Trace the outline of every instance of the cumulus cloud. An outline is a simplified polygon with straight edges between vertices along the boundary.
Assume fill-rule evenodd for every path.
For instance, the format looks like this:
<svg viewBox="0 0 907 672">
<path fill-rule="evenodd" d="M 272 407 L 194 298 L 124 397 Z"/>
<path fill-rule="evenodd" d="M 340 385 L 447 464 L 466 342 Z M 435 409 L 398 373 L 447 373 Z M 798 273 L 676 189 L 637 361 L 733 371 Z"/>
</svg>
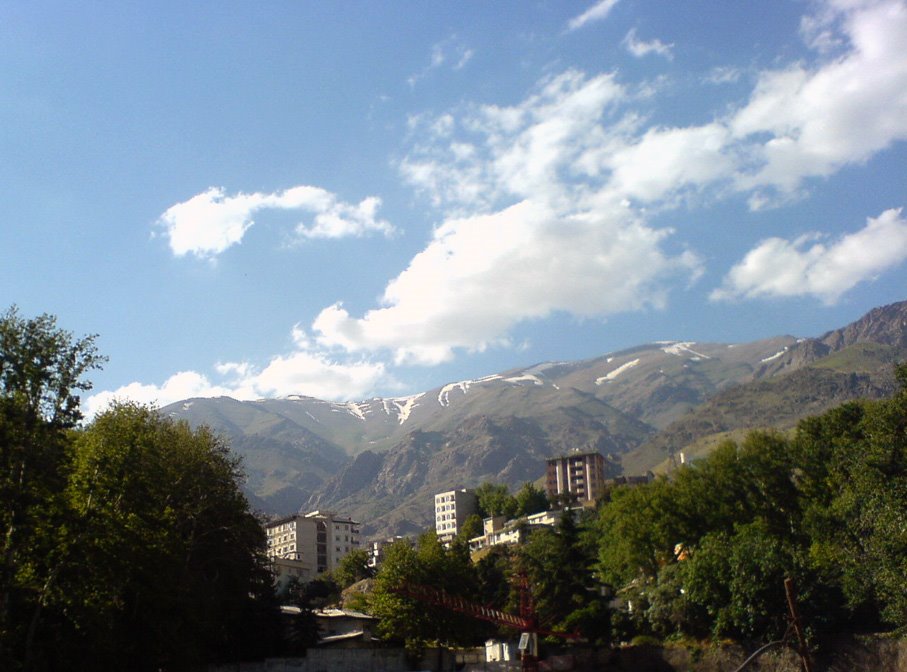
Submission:
<svg viewBox="0 0 907 672">
<path fill-rule="evenodd" d="M 806 177 L 829 175 L 847 164 L 862 162 L 897 140 L 907 139 L 907 62 L 907 8 L 903 2 L 832 2 L 825 8 L 821 24 L 826 31 L 835 29 L 834 38 L 850 48 L 812 71 L 802 65 L 762 73 L 749 101 L 727 122 L 733 136 L 747 152 L 746 166 L 738 176 L 739 188 L 743 190 L 771 187 L 787 193 L 795 191 Z M 833 12 L 834 24 L 826 12 Z"/>
<path fill-rule="evenodd" d="M 103 391 L 86 398 L 85 413 L 90 418 L 107 407 L 114 400 L 128 400 L 161 406 L 188 398 L 228 396 L 240 400 L 246 400 L 295 394 L 340 401 L 363 398 L 372 393 L 379 384 L 393 384 L 383 363 L 363 360 L 338 361 L 316 347 L 298 326 L 291 331 L 295 347 L 290 353 L 273 357 L 264 368 L 258 368 L 248 362 L 231 362 L 214 364 L 214 371 L 221 380 L 215 383 L 206 375 L 193 371 L 186 371 L 171 375 L 162 385 L 131 383 L 111 391 Z"/>
<path fill-rule="evenodd" d="M 659 55 L 669 60 L 673 60 L 673 55 L 672 50 L 674 45 L 662 43 L 658 38 L 648 41 L 644 41 L 637 38 L 635 27 L 627 33 L 622 43 L 630 54 L 637 58 L 641 58 L 651 54 Z"/>
<path fill-rule="evenodd" d="M 624 311 L 665 305 L 668 280 L 696 276 L 700 261 L 689 253 L 670 256 L 661 249 L 671 231 L 650 229 L 616 204 L 612 211 L 557 212 L 545 203 L 527 200 L 498 212 L 448 221 L 436 231 L 431 243 L 411 261 L 409 267 L 388 284 L 383 297 L 384 306 L 367 312 L 361 319 L 351 316 L 340 304 L 325 308 L 312 325 L 319 343 L 352 351 L 390 350 L 397 363 L 432 365 L 450 360 L 457 349 L 478 350 L 506 342 L 507 331 L 520 321 L 543 318 L 561 310 L 580 317 L 600 317 Z"/>
<path fill-rule="evenodd" d="M 189 254 L 203 258 L 212 258 L 239 242 L 254 223 L 253 218 L 257 213 L 268 210 L 296 211 L 311 214 L 310 221 L 299 223 L 295 228 L 295 234 L 302 238 L 337 238 L 349 236 L 361 236 L 374 231 L 390 236 L 394 230 L 393 226 L 376 215 L 382 201 L 376 197 L 368 197 L 357 204 L 343 202 L 330 192 L 314 186 L 298 186 L 280 192 L 227 195 L 223 188 L 211 188 L 167 209 L 158 220 L 158 226 L 163 228 L 173 254 L 180 256 Z"/>
<path fill-rule="evenodd" d="M 728 148 L 728 131 L 722 124 L 715 123 L 703 126 L 683 128 L 657 128 L 648 130 L 637 143 L 617 151 L 605 160 L 613 172 L 610 186 L 623 195 L 647 202 L 658 200 L 682 187 L 696 186 L 702 187 L 728 178 L 734 168 L 734 158 Z"/>
<path fill-rule="evenodd" d="M 844 293 L 860 283 L 871 280 L 886 270 L 907 260 L 907 223 L 900 208 L 886 210 L 875 218 L 868 218 L 865 228 L 828 243 L 824 242 L 827 237 L 816 234 L 802 236 L 792 241 L 780 238 L 772 238 L 762 241 L 731 269 L 724 281 L 723 287 L 714 291 L 711 296 L 714 301 L 741 298 L 813 296 L 828 304 L 834 304 Z"/>
<path fill-rule="evenodd" d="M 418 141 L 400 164 L 401 174 L 410 184 L 427 194 L 436 206 L 460 214 L 489 210 L 517 199 L 532 198 L 551 201 L 566 197 L 565 189 L 572 174 L 582 171 L 588 179 L 599 180 L 603 154 L 622 144 L 617 139 L 624 126 L 618 121 L 609 129 L 603 123 L 629 95 L 611 73 L 590 77 L 574 69 L 543 80 L 521 104 L 505 107 L 493 105 L 472 106 L 436 117 L 424 116 L 411 119 L 411 128 Z"/>
<path fill-rule="evenodd" d="M 796 193 L 803 181 L 863 160 L 907 134 L 907 60 L 907 26 L 903 4 L 851 2 L 831 20 L 822 20 L 848 46 L 810 68 L 803 64 L 762 73 L 747 102 L 704 124 L 684 127 L 652 127 L 632 108 L 642 94 L 619 82 L 613 72 L 590 76 L 573 69 L 544 79 L 523 101 L 512 106 L 468 105 L 437 115 L 411 118 L 412 149 L 398 165 L 404 179 L 427 195 L 444 215 L 430 242 L 386 288 L 379 306 L 357 317 L 338 303 L 324 309 L 312 323 L 313 336 L 320 345 L 352 352 L 389 351 L 397 363 L 430 365 L 450 360 L 458 350 L 479 350 L 507 343 L 515 325 L 561 312 L 584 318 L 602 318 L 615 313 L 665 305 L 670 287 L 692 282 L 703 272 L 697 255 L 677 248 L 673 231 L 652 226 L 648 213 L 685 204 L 697 194 L 748 194 L 753 209 Z M 713 299 L 807 294 L 831 303 L 851 287 L 902 260 L 901 245 L 881 244 L 887 234 L 899 241 L 903 221 L 895 210 L 872 220 L 865 230 L 829 245 L 820 238 L 773 239 L 760 244 L 730 274 Z M 614 3 L 602 3 L 593 8 L 602 18 Z"/>
<path fill-rule="evenodd" d="M 902 2 L 845 0 L 828 3 L 801 31 L 819 59 L 761 73 L 748 99 L 702 124 L 679 127 L 654 126 L 635 107 L 645 92 L 620 82 L 614 72 L 591 76 L 573 69 L 544 78 L 521 102 L 507 106 L 466 104 L 436 115 L 415 115 L 409 121 L 411 146 L 398 165 L 401 176 L 435 205 L 440 222 L 427 244 L 386 286 L 378 306 L 355 316 L 340 303 L 322 309 L 307 332 L 294 327 L 294 351 L 275 357 L 262 369 L 245 363 L 219 364 L 217 384 L 198 373 L 180 373 L 161 386 L 136 386 L 131 390 L 165 402 L 190 396 L 225 394 L 242 398 L 294 393 L 333 398 L 363 396 L 388 376 L 384 365 L 362 360 L 337 361 L 327 354 L 391 353 L 395 363 L 431 365 L 451 360 L 457 353 L 507 345 L 515 325 L 559 313 L 590 319 L 666 305 L 671 288 L 693 283 L 702 273 L 702 260 L 678 243 L 675 231 L 654 226 L 650 213 L 684 204 L 700 193 L 746 195 L 753 210 L 797 195 L 806 179 L 828 175 L 848 164 L 860 163 L 907 134 L 907 10 Z M 766 239 L 747 254 L 712 294 L 713 300 L 808 295 L 833 304 L 845 291 L 904 261 L 907 237 L 901 210 L 887 210 L 856 232 L 833 241 L 822 235 Z M 211 257 L 240 242 L 258 212 L 268 208 L 303 211 L 313 216 L 296 230 L 303 237 L 333 237 L 394 230 L 376 215 L 381 203 L 374 196 L 349 205 L 321 188 L 299 187 L 274 194 L 227 194 L 214 188 L 170 209 L 160 218 L 174 253 Z M 433 52 L 429 69 L 466 63 L 471 53 L 442 42 Z M 571 31 L 607 16 L 617 0 L 601 1 L 570 22 Z M 670 45 L 640 42 L 632 31 L 625 43 L 641 52 L 670 54 Z M 726 69 L 711 74 L 714 83 L 736 81 L 740 72 Z"/>
<path fill-rule="evenodd" d="M 600 0 L 598 2 L 579 15 L 571 19 L 568 23 L 567 30 L 572 31 L 579 29 L 590 23 L 605 19 L 619 0 Z"/>
</svg>

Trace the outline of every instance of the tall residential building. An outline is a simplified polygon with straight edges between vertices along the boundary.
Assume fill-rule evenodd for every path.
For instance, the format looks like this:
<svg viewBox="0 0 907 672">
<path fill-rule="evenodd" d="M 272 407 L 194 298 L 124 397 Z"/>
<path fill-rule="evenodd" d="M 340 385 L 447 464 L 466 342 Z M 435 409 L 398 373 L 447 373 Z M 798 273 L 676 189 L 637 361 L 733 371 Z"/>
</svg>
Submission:
<svg viewBox="0 0 907 672">
<path fill-rule="evenodd" d="M 436 532 L 442 543 L 449 543 L 454 537 L 468 516 L 477 512 L 478 508 L 476 495 L 473 490 L 461 489 L 436 494 L 434 498 L 435 508 Z"/>
<path fill-rule="evenodd" d="M 359 548 L 359 524 L 348 517 L 340 516 L 328 511 L 316 511 L 306 514 L 296 514 L 272 521 L 265 525 L 267 540 L 267 552 L 270 558 L 280 558 L 299 561 L 316 573 L 337 569 L 342 558 L 351 551 Z"/>
<path fill-rule="evenodd" d="M 547 459 L 546 480 L 546 488 L 549 498 L 553 499 L 560 495 L 570 494 L 574 496 L 579 503 L 595 501 L 601 494 L 604 486 L 604 457 L 598 452 L 575 452 L 567 455 Z"/>
</svg>

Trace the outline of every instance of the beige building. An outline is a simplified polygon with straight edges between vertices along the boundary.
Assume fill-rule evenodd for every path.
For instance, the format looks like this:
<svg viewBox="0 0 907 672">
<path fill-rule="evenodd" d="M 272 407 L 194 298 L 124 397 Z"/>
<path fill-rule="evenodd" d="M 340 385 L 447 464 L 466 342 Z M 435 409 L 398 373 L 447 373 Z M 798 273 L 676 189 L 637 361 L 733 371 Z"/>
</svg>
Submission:
<svg viewBox="0 0 907 672">
<path fill-rule="evenodd" d="M 572 495 L 578 503 L 591 502 L 601 496 L 605 482 L 604 458 L 599 452 L 576 452 L 566 455 L 547 459 L 546 480 L 546 489 L 549 500 L 565 495 Z"/>
<path fill-rule="evenodd" d="M 265 526 L 267 538 L 267 554 L 273 559 L 281 559 L 297 561 L 301 577 L 305 572 L 318 574 L 337 568 L 342 558 L 353 550 L 359 549 L 359 524 L 348 517 L 340 516 L 332 512 L 315 511 L 307 514 L 296 514 L 272 521 Z"/>
<path fill-rule="evenodd" d="M 475 491 L 467 489 L 459 489 L 436 494 L 434 498 L 436 519 L 436 532 L 440 540 L 446 544 L 454 538 L 467 517 L 477 512 L 477 501 Z"/>
<path fill-rule="evenodd" d="M 562 516 L 562 510 L 552 510 L 509 521 L 503 516 L 491 517 L 483 520 L 483 535 L 469 540 L 470 551 L 475 552 L 487 547 L 499 545 L 517 545 L 522 544 L 531 532 L 542 527 L 555 527 Z"/>
</svg>

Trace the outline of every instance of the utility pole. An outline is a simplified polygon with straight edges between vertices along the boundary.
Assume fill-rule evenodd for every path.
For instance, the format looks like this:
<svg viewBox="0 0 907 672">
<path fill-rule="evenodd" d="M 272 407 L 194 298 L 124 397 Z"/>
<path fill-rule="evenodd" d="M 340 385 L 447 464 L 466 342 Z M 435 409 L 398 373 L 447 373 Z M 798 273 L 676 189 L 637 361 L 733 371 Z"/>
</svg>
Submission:
<svg viewBox="0 0 907 672">
<path fill-rule="evenodd" d="M 801 666 L 802 672 L 813 672 L 812 665 L 802 625 L 797 606 L 795 590 L 792 578 L 786 578 L 784 582 L 785 590 L 791 622 L 798 639 L 798 653 L 801 659 Z"/>
</svg>

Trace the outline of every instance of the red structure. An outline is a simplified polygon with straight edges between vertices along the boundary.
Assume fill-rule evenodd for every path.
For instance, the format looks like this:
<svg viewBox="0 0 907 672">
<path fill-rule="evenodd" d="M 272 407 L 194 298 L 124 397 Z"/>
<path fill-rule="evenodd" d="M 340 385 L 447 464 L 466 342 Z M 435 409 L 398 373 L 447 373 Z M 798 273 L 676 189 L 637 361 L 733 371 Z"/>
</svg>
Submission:
<svg viewBox="0 0 907 672">
<path fill-rule="evenodd" d="M 560 637 L 566 639 L 579 639 L 579 633 L 567 633 L 539 628 L 527 577 L 521 573 L 516 579 L 520 596 L 520 615 L 515 615 L 490 607 L 473 603 L 460 597 L 450 595 L 444 591 L 421 585 L 406 585 L 397 589 L 400 594 L 434 605 L 502 626 L 514 628 L 529 634 L 533 641 L 531 654 L 524 649 L 521 655 L 522 671 L 527 672 L 536 672 L 538 668 L 538 658 L 536 654 L 536 640 L 538 635 Z"/>
</svg>

